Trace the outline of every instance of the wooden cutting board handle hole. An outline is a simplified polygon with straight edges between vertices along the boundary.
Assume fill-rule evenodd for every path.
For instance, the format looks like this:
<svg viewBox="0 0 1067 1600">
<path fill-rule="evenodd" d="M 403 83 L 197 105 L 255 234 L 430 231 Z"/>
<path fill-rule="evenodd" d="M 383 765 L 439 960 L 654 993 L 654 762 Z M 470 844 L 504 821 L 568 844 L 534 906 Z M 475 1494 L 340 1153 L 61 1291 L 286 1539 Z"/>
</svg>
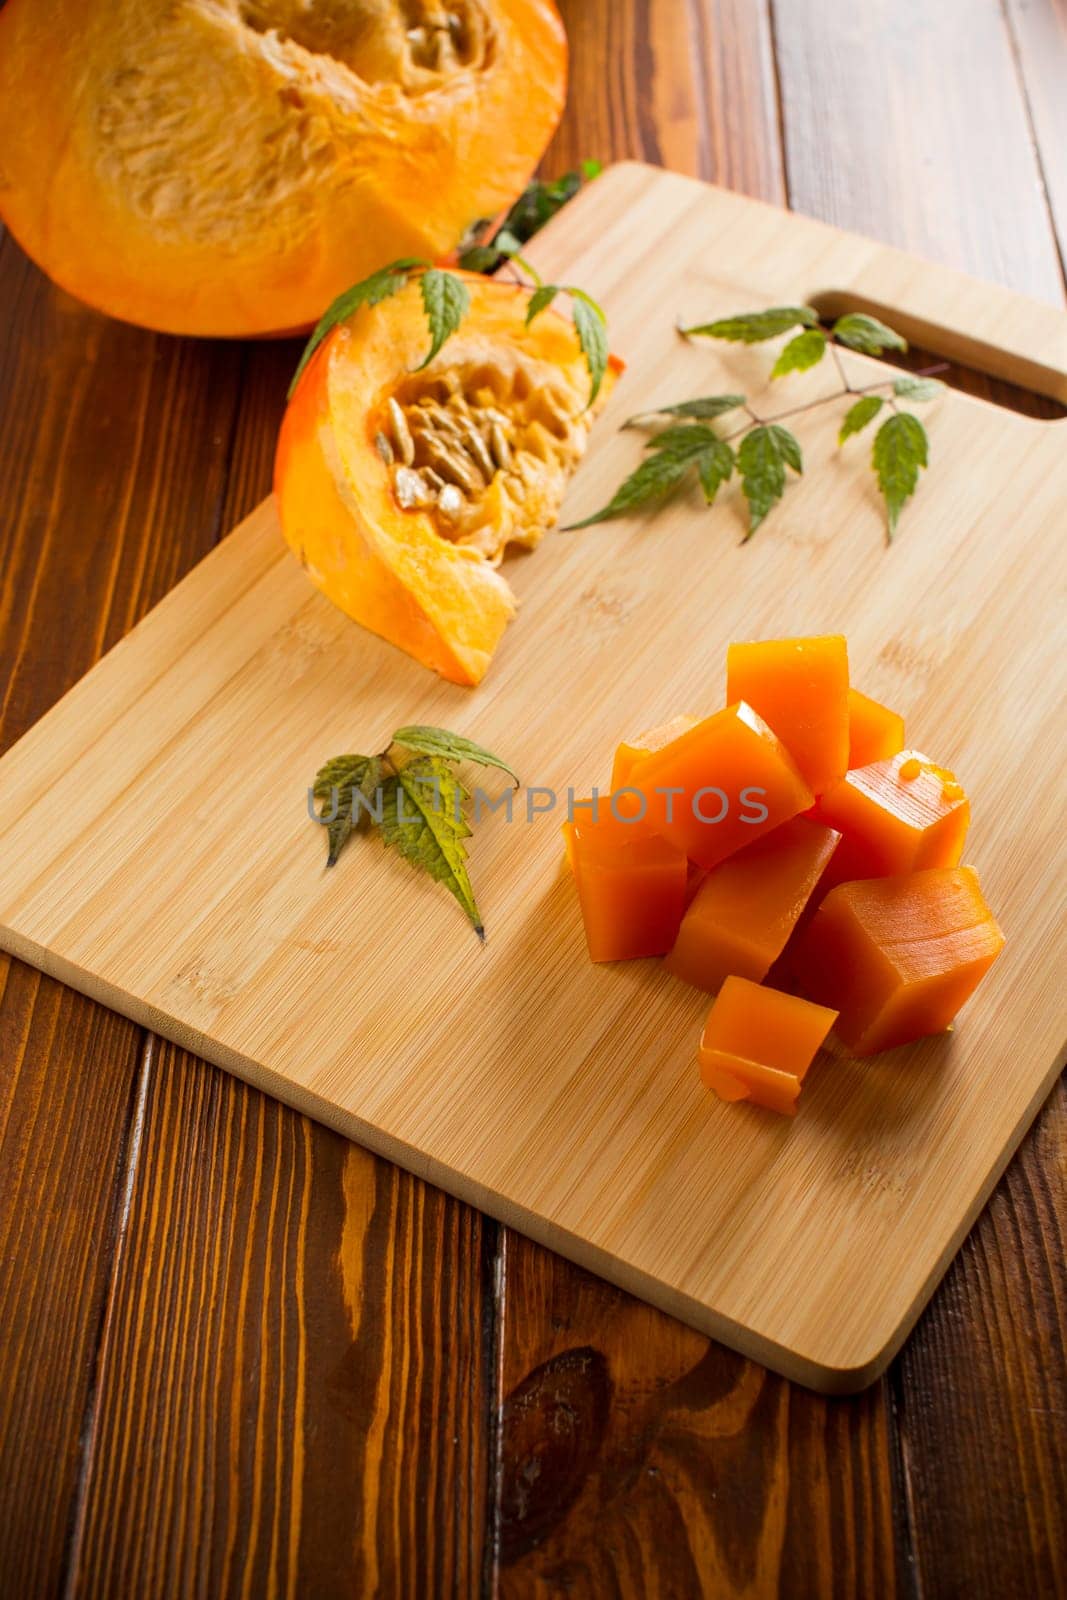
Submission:
<svg viewBox="0 0 1067 1600">
<path fill-rule="evenodd" d="M 910 350 L 904 355 L 888 352 L 878 359 L 903 370 L 921 371 L 941 361 L 951 365 L 937 374 L 941 381 L 956 389 L 1007 409 L 1047 422 L 1067 418 L 1067 372 L 1025 353 L 1024 346 L 995 345 L 948 323 L 935 323 L 910 310 L 847 290 L 822 290 L 804 297 L 827 324 L 847 313 L 860 312 L 876 316 L 908 339 Z M 1037 321 L 1055 325 L 1048 343 L 1054 354 L 1063 347 L 1067 369 L 1067 314 L 1008 295 L 1013 308 L 1021 304 L 1031 307 Z"/>
</svg>

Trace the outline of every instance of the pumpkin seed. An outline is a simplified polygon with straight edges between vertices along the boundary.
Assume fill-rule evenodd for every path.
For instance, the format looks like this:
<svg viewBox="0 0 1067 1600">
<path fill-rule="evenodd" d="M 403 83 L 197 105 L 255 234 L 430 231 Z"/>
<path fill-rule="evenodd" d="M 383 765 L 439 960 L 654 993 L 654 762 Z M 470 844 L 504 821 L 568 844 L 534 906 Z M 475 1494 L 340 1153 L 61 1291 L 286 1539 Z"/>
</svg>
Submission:
<svg viewBox="0 0 1067 1600">
<path fill-rule="evenodd" d="M 460 432 L 463 443 L 487 482 L 491 481 L 497 468 L 481 434 L 477 431 L 467 415 L 460 415 Z"/>
<path fill-rule="evenodd" d="M 386 465 L 392 465 L 396 459 L 392 446 L 384 433 L 380 431 L 375 434 L 375 446 L 381 458 Z"/>
<path fill-rule="evenodd" d="M 428 458 L 428 462 L 450 483 L 472 496 L 477 496 L 485 487 L 484 481 L 476 471 L 469 458 L 449 445 L 437 435 L 429 434 L 420 439 L 420 446 Z"/>
<path fill-rule="evenodd" d="M 403 410 L 395 399 L 390 397 L 387 403 L 395 444 L 403 464 L 408 467 L 413 464 L 415 456 L 414 443 Z"/>
<path fill-rule="evenodd" d="M 489 449 L 496 466 L 501 469 L 507 469 L 511 462 L 511 448 L 499 421 L 493 421 L 490 428 L 489 439 Z"/>
<path fill-rule="evenodd" d="M 437 498 L 437 502 L 440 512 L 445 516 L 452 520 L 459 516 L 466 504 L 465 499 L 459 488 L 453 484 L 446 484 L 441 490 Z"/>
<path fill-rule="evenodd" d="M 420 473 L 407 466 L 399 466 L 394 476 L 394 490 L 398 504 L 406 511 L 426 507 L 433 503 L 434 495 L 433 491 L 423 478 Z"/>
</svg>

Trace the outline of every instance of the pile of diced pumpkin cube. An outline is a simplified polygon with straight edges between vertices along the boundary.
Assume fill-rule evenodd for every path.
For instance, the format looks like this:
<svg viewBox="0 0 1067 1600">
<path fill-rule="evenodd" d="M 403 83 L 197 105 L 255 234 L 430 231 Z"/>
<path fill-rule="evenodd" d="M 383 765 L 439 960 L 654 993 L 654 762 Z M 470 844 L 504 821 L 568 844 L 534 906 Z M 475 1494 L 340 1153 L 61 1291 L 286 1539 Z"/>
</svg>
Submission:
<svg viewBox="0 0 1067 1600">
<path fill-rule="evenodd" d="M 698 1052 L 704 1081 L 725 1100 L 747 1100 L 792 1115 L 806 1071 L 832 1029 L 846 1050 L 861 1057 L 946 1029 L 998 954 L 1004 941 L 972 867 L 960 865 L 969 822 L 969 801 L 953 774 L 906 745 L 903 718 L 850 686 L 846 640 L 837 635 L 733 644 L 728 650 L 726 707 L 702 719 L 683 715 L 617 747 L 610 791 L 576 803 L 564 833 L 593 961 L 662 956 L 672 973 L 716 995 Z"/>
</svg>

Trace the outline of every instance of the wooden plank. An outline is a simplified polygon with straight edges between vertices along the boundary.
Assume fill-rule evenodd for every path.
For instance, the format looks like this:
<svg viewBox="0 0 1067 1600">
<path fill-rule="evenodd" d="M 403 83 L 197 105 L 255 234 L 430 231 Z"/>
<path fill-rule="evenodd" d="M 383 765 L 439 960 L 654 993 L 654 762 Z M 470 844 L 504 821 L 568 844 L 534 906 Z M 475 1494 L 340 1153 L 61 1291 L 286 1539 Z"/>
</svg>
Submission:
<svg viewBox="0 0 1067 1600">
<path fill-rule="evenodd" d="M 601 1594 L 662 1596 L 819 1595 L 891 1596 L 903 1591 L 894 1532 L 888 1411 L 880 1384 L 852 1401 L 830 1402 L 792 1386 L 509 1231 L 506 1246 L 500 1466 L 495 1507 L 501 1596 Z"/>
<path fill-rule="evenodd" d="M 167 1593 L 277 1594 L 476 1593 L 481 1568 L 487 1481 L 485 1405 L 490 1347 L 480 1315 L 493 1263 L 479 1215 L 167 1045 L 162 1047 L 150 1078 L 141 1145 L 100 1357 L 97 1407 L 88 1449 L 87 1488 L 75 1537 L 72 1580 L 82 1596 Z"/>
<path fill-rule="evenodd" d="M 770 24 L 766 0 L 646 0 L 621 6 L 617 0 L 561 0 L 559 8 L 570 38 L 570 91 L 564 119 L 546 157 L 545 169 L 557 174 L 589 158 L 610 162 L 638 158 L 776 202 L 784 197 Z"/>
<path fill-rule="evenodd" d="M 1067 1086 L 1062 1080 L 895 1367 L 891 1380 L 901 1434 L 920 1593 L 934 1595 L 1057 1595 L 1067 1592 L 1067 1376 L 1064 1358 L 1067 1339 Z"/>
<path fill-rule="evenodd" d="M 1067 272 L 1067 69 L 1067 5 L 1064 0 L 1005 0 L 1009 23 L 1014 40 L 1037 148 L 1038 161 L 1058 237 L 1061 264 Z"/>
<path fill-rule="evenodd" d="M 52 288 L 0 231 L 0 476 L 5 506 L 0 525 L 0 749 L 9 746 L 211 545 L 220 518 L 224 457 L 237 392 L 223 348 L 179 345 L 102 319 Z M 82 1464 L 82 1433 L 91 1408 L 97 1341 L 123 1196 L 123 1167 L 130 1153 L 141 1034 L 138 1028 L 4 958 L 0 978 L 0 1502 L 0 1570 L 13 1593 L 47 1595 L 61 1592 Z"/>
<path fill-rule="evenodd" d="M 47 1597 L 62 1592 L 70 1529 L 82 1465 L 81 1436 L 91 1400 L 96 1350 L 116 1230 L 121 1226 L 121 1191 L 118 1183 L 134 1105 L 140 1030 L 17 962 L 0 956 L 0 1568 L 6 1593 Z"/>
<path fill-rule="evenodd" d="M 861 7 L 826 6 L 815 0 L 773 0 L 775 35 L 782 96 L 790 205 L 820 218 L 916 252 L 1058 305 L 1062 300 L 1062 276 L 1000 0 L 873 0 Z"/>
</svg>

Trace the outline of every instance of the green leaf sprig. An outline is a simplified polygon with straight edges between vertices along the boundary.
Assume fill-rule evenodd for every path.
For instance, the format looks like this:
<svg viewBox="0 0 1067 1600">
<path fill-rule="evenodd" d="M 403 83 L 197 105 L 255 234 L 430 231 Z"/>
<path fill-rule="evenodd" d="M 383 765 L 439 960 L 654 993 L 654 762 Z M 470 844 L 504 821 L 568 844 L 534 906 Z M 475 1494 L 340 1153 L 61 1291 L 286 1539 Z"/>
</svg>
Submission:
<svg viewBox="0 0 1067 1600">
<path fill-rule="evenodd" d="M 829 353 L 836 366 L 841 385 L 833 393 L 769 417 L 758 416 L 742 394 L 718 394 L 685 400 L 631 417 L 622 427 L 656 428 L 645 444 L 649 453 L 603 508 L 570 527 L 579 528 L 614 519 L 670 495 L 695 477 L 709 505 L 736 471 L 749 512 L 747 541 L 785 493 L 789 470 L 798 475 L 804 471 L 800 444 L 793 433 L 780 424 L 784 420 L 846 397 L 853 400 L 840 425 L 839 445 L 863 431 L 886 407 L 891 412 L 876 432 L 870 461 L 886 506 L 888 539 L 894 537 L 903 506 L 916 490 L 920 472 L 928 466 L 930 441 L 917 415 L 899 408 L 898 401 L 927 402 L 941 394 L 946 386 L 929 376 L 905 374 L 858 388 L 850 382 L 840 361 L 839 346 L 869 355 L 908 349 L 906 339 L 879 319 L 864 313 L 845 313 L 828 328 L 821 326 L 817 312 L 810 306 L 782 306 L 680 328 L 683 337 L 707 337 L 752 345 L 793 332 L 772 367 L 772 380 L 812 369 Z M 714 424 L 739 411 L 746 420 L 724 435 Z"/>
<path fill-rule="evenodd" d="M 578 169 L 570 171 L 555 179 L 533 179 L 511 208 L 490 242 L 461 247 L 458 264 L 466 270 L 482 273 L 494 273 L 515 250 L 519 250 L 567 204 L 585 185 L 601 174 L 602 164 L 595 160 L 585 160 Z M 470 231 L 473 238 L 480 238 L 491 224 L 488 219 L 477 223 Z"/>
<path fill-rule="evenodd" d="M 470 294 L 464 281 L 453 273 L 416 258 L 400 258 L 338 296 L 317 323 L 302 354 L 287 393 L 290 399 L 312 356 L 333 328 L 363 306 L 373 307 L 402 290 L 415 275 L 418 279 L 430 337 L 429 351 L 416 370 L 422 370 L 432 362 L 447 341 L 460 327 L 470 308 Z M 526 312 L 526 326 L 562 292 L 570 297 L 573 323 L 590 376 L 589 406 L 596 399 L 607 368 L 609 353 L 606 318 L 602 309 L 586 292 L 575 286 L 545 285 L 535 269 L 522 258 L 517 245 L 502 252 L 529 275 L 535 286 Z"/>
<path fill-rule="evenodd" d="M 468 738 L 431 725 L 411 725 L 397 729 L 385 749 L 375 755 L 349 754 L 331 758 L 318 771 L 310 794 L 321 806 L 316 819 L 327 829 L 327 867 L 333 867 L 351 835 L 376 827 L 384 843 L 449 889 L 464 910 L 481 940 L 486 935 L 466 866 L 466 841 L 471 832 L 468 818 L 470 794 L 456 770 L 463 762 L 498 769 L 519 783 L 518 776 L 508 763 Z"/>
</svg>

